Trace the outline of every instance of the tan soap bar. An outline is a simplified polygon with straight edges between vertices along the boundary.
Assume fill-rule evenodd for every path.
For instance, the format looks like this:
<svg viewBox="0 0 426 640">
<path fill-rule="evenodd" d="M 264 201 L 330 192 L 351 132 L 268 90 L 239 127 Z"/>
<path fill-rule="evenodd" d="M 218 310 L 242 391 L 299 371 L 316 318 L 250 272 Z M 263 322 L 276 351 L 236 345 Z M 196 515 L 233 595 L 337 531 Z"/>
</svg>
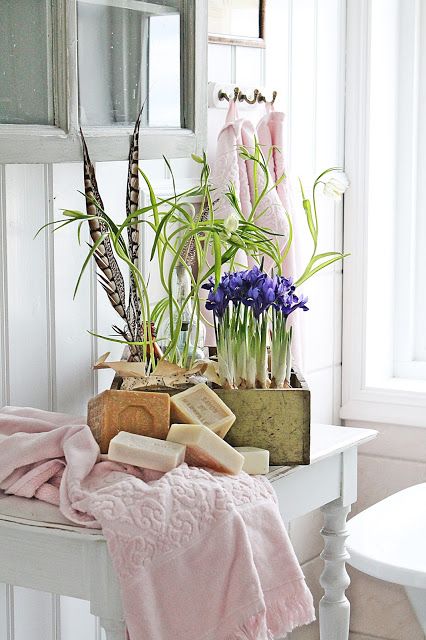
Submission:
<svg viewBox="0 0 426 640">
<path fill-rule="evenodd" d="M 170 396 L 166 393 L 114 390 L 107 390 L 88 401 L 88 407 L 87 422 L 92 431 L 94 436 L 100 447 L 101 453 L 107 453 L 110 440 L 121 430 L 165 440 L 168 432 L 170 421 Z"/>
<path fill-rule="evenodd" d="M 220 472 L 235 475 L 241 472 L 244 461 L 244 457 L 209 428 L 203 425 L 195 424 L 172 424 L 166 440 L 186 445 L 186 450 L 185 461 L 191 466 L 205 467 Z"/>
<path fill-rule="evenodd" d="M 226 435 L 236 418 L 232 412 L 223 401 L 219 398 L 217 394 L 204 383 L 200 383 L 191 387 L 186 390 L 171 397 L 171 420 L 173 423 L 196 424 L 201 424 L 208 427 L 222 438 Z"/>
<path fill-rule="evenodd" d="M 185 446 L 177 443 L 162 440 L 121 431 L 110 441 L 109 445 L 108 458 L 113 461 L 125 463 L 144 468 L 165 472 L 169 471 L 175 468 L 183 462 L 185 458 Z"/>
<path fill-rule="evenodd" d="M 269 473 L 269 461 L 270 455 L 268 450 L 255 447 L 238 447 L 234 448 L 244 457 L 243 471 L 251 475 L 265 474 Z"/>
</svg>

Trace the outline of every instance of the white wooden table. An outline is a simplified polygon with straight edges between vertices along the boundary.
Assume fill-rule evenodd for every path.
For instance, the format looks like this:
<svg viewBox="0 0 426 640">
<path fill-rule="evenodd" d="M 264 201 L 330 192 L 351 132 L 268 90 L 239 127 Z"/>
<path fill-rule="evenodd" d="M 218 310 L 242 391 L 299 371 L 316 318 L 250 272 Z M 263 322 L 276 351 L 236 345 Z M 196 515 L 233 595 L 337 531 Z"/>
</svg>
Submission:
<svg viewBox="0 0 426 640">
<path fill-rule="evenodd" d="M 320 425 L 313 425 L 311 437 L 311 462 L 309 466 L 271 468 L 269 477 L 278 495 L 281 513 L 286 524 L 297 517 L 321 507 L 324 514 L 324 525 L 321 531 L 324 541 L 324 549 L 321 556 L 325 562 L 320 581 L 325 593 L 320 602 L 320 640 L 347 640 L 349 632 L 349 616 L 350 606 L 345 594 L 349 581 L 345 566 L 346 558 L 345 541 L 347 536 L 346 517 L 357 497 L 357 447 L 377 436 L 374 430 Z M 104 536 L 79 527 L 44 524 L 0 513 L 0 582 L 89 600 L 92 613 L 98 616 L 109 640 L 124 640 L 124 626 L 119 589 L 108 554 Z"/>
</svg>

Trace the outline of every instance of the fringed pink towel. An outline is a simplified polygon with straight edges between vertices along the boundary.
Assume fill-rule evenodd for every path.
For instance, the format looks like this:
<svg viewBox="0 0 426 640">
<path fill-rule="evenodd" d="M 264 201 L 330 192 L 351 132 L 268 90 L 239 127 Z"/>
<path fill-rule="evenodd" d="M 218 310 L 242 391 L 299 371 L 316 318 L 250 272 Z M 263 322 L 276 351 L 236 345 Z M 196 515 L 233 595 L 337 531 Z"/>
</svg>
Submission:
<svg viewBox="0 0 426 640">
<path fill-rule="evenodd" d="M 72 521 L 91 527 L 102 527 L 121 588 L 124 612 L 130 640 L 234 640 L 270 640 L 280 638 L 297 626 L 309 623 L 315 618 L 312 600 L 280 516 L 275 495 L 269 482 L 264 477 L 252 477 L 243 473 L 233 478 L 201 469 L 190 468 L 185 464 L 164 475 L 116 463 L 99 461 L 99 449 L 83 420 L 44 411 L 9 407 L 0 411 L 0 434 L 8 437 L 0 439 L 0 489 L 16 495 L 41 498 L 58 504 L 63 514 Z"/>
</svg>

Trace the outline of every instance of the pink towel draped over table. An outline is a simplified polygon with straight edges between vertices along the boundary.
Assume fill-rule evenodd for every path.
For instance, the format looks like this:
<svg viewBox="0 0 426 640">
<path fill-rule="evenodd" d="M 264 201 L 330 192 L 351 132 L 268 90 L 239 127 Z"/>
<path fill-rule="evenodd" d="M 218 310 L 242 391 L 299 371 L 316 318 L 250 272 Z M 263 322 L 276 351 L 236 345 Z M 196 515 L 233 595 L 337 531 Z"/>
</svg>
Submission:
<svg viewBox="0 0 426 640">
<path fill-rule="evenodd" d="M 74 523 L 94 528 L 102 528 L 121 588 L 124 613 L 130 640 L 269 640 L 282 637 L 297 626 L 311 622 L 314 618 L 312 600 L 280 516 L 274 491 L 266 478 L 246 475 L 227 476 L 183 464 L 171 472 L 164 474 L 100 459 L 98 446 L 83 419 L 34 409 L 7 407 L 0 411 L 0 435 L 9 437 L 0 438 L 0 489 L 8 493 L 29 498 L 34 497 L 59 505 L 61 512 Z"/>
</svg>

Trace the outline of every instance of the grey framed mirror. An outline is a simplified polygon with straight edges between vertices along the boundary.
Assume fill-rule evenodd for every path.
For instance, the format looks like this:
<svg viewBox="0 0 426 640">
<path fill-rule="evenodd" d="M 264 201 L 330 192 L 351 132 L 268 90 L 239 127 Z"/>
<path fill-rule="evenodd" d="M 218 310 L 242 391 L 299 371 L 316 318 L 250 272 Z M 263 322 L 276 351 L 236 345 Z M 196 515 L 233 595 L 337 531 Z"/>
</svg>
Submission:
<svg viewBox="0 0 426 640">
<path fill-rule="evenodd" d="M 263 48 L 265 45 L 265 22 L 266 0 L 209 0 L 208 5 L 208 20 L 209 42 L 217 44 L 229 44 L 242 46 L 259 47 Z"/>
</svg>

